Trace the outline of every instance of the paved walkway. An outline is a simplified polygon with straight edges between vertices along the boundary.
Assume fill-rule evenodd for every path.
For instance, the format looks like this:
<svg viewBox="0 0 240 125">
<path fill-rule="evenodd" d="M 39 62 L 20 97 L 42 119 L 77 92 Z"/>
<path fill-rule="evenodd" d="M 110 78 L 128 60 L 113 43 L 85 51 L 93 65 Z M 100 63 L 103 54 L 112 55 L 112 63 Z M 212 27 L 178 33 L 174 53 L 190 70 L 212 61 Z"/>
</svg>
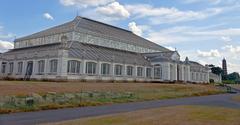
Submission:
<svg viewBox="0 0 240 125">
<path fill-rule="evenodd" d="M 4 115 L 0 115 L 0 125 L 34 125 L 42 123 L 56 122 L 75 119 L 92 116 L 96 116 L 116 113 L 134 111 L 141 109 L 157 108 L 166 106 L 185 105 L 201 105 L 220 106 L 240 109 L 240 103 L 232 101 L 231 98 L 237 94 L 222 94 L 220 95 L 216 95 L 197 97 L 192 97 L 175 99 L 163 100 L 153 101 L 141 102 L 118 104 L 103 106 L 91 107 L 77 108 L 67 109 L 51 110 L 35 112 L 19 113 L 10 114 Z"/>
</svg>

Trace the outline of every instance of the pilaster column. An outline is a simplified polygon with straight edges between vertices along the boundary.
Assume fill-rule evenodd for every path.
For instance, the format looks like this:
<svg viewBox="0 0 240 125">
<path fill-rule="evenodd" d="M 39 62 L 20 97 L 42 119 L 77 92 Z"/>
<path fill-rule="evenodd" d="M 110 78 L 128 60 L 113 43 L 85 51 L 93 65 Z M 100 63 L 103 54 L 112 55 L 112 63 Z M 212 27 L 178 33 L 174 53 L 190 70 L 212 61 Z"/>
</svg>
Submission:
<svg viewBox="0 0 240 125">
<path fill-rule="evenodd" d="M 62 49 L 64 50 L 59 50 L 58 53 L 58 58 L 59 56 L 58 63 L 58 68 L 57 72 L 58 76 L 65 77 L 67 77 L 67 73 L 68 61 L 68 50 L 66 50 Z"/>
<path fill-rule="evenodd" d="M 175 66 L 173 67 L 174 69 L 174 80 L 177 80 L 177 73 L 178 75 L 177 70 L 177 63 L 173 65 Z"/>
<path fill-rule="evenodd" d="M 171 64 L 169 62 L 167 65 L 167 71 L 168 69 L 167 74 L 167 80 L 171 80 Z"/>
</svg>

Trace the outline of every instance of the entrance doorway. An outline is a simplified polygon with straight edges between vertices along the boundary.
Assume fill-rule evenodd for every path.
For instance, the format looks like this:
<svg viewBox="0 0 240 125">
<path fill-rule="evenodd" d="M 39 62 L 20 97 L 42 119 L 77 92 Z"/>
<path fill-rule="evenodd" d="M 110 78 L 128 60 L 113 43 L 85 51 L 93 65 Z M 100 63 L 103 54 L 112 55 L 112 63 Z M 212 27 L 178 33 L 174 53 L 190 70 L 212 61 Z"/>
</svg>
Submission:
<svg viewBox="0 0 240 125">
<path fill-rule="evenodd" d="M 25 80 L 30 80 L 33 70 L 33 61 L 28 61 L 30 62 L 27 62 L 26 74 L 25 75 Z"/>
</svg>

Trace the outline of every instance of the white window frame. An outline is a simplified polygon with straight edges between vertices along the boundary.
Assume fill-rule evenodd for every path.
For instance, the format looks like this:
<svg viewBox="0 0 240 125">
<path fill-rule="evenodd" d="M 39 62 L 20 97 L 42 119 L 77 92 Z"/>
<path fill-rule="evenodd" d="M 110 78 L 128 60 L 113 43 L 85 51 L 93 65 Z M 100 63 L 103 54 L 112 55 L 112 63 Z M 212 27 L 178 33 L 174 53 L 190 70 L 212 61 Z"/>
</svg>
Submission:
<svg viewBox="0 0 240 125">
<path fill-rule="evenodd" d="M 117 76 L 122 76 L 123 74 L 123 65 L 117 64 L 115 64 L 114 69 L 114 74 Z"/>
<path fill-rule="evenodd" d="M 133 71 L 134 67 L 132 66 L 127 66 L 126 69 L 127 73 L 126 71 L 127 76 L 133 76 Z"/>
<path fill-rule="evenodd" d="M 96 75 L 97 73 L 97 63 L 95 62 L 86 62 L 86 68 L 85 73 L 91 75 Z"/>
<path fill-rule="evenodd" d="M 151 78 L 152 76 L 152 68 L 147 67 L 146 70 L 146 76 L 147 78 Z M 149 71 L 150 68 L 150 73 Z"/>
<path fill-rule="evenodd" d="M 14 70 L 14 62 L 10 62 L 9 65 L 9 74 L 12 74 Z"/>
<path fill-rule="evenodd" d="M 53 59 L 49 61 L 50 70 L 50 74 L 56 74 L 57 72 L 58 64 L 58 60 L 57 59 Z"/>
<path fill-rule="evenodd" d="M 23 62 L 18 62 L 18 69 L 17 73 L 20 74 L 24 73 L 23 72 Z"/>
<path fill-rule="evenodd" d="M 154 78 L 161 79 L 162 79 L 162 66 L 160 65 L 156 66 L 154 66 Z M 159 72 L 158 70 L 159 68 Z"/>
<path fill-rule="evenodd" d="M 143 77 L 143 69 L 144 71 L 143 67 L 137 67 L 137 76 L 139 77 Z"/>
<path fill-rule="evenodd" d="M 110 75 L 110 68 L 112 66 L 108 63 L 101 63 L 101 75 Z"/>
<path fill-rule="evenodd" d="M 1 71 L 1 73 L 5 74 L 7 69 L 7 62 L 2 62 Z"/>
<path fill-rule="evenodd" d="M 38 74 L 44 74 L 45 70 L 45 60 L 39 60 L 38 63 Z"/>
<path fill-rule="evenodd" d="M 81 69 L 80 71 L 81 66 L 81 62 L 77 60 L 68 60 L 68 65 L 67 70 L 68 74 L 80 74 L 80 73 Z"/>
</svg>

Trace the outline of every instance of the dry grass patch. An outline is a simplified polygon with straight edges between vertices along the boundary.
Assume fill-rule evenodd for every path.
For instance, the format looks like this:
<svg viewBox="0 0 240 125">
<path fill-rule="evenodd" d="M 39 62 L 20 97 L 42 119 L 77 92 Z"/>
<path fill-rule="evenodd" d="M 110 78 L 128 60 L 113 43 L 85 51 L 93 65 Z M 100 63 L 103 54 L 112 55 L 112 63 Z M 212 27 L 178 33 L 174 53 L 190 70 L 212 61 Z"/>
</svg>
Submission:
<svg viewBox="0 0 240 125">
<path fill-rule="evenodd" d="M 27 95 L 31 93 L 45 93 L 50 92 L 65 93 L 69 93 L 85 91 L 111 92 L 128 92 L 149 93 L 153 93 L 149 95 L 143 95 L 147 97 L 150 96 L 152 99 L 152 96 L 157 96 L 159 95 L 154 95 L 159 92 L 163 92 L 162 94 L 166 92 L 169 92 L 169 94 L 172 94 L 181 92 L 195 94 L 195 95 L 200 94 L 206 95 L 209 94 L 215 94 L 215 93 L 220 91 L 215 87 L 211 85 L 207 85 L 179 84 L 170 84 L 148 83 L 92 83 L 70 82 L 42 82 L 22 81 L 0 81 L 0 96 L 13 95 Z"/>
<path fill-rule="evenodd" d="M 217 107 L 197 106 L 173 106 L 175 107 L 156 108 L 158 109 L 142 110 L 133 112 L 110 115 L 95 117 L 83 118 L 83 119 L 67 121 L 63 122 L 56 123 L 44 124 L 45 125 L 161 125 L 215 125 L 239 125 L 240 121 L 239 117 L 240 115 L 240 110 L 236 109 L 224 108 Z"/>
<path fill-rule="evenodd" d="M 210 95 L 215 94 L 224 93 L 224 91 L 218 89 L 212 85 L 204 85 L 182 84 L 171 84 L 149 83 L 92 83 L 70 82 L 44 82 L 22 81 L 0 81 L 0 113 L 7 113 L 27 111 L 33 111 L 42 110 L 63 108 L 70 107 L 76 107 L 93 106 L 111 104 L 143 101 L 165 99 L 185 97 L 196 96 Z M 26 99 L 30 97 L 32 99 L 31 104 L 26 103 Z"/>
</svg>

